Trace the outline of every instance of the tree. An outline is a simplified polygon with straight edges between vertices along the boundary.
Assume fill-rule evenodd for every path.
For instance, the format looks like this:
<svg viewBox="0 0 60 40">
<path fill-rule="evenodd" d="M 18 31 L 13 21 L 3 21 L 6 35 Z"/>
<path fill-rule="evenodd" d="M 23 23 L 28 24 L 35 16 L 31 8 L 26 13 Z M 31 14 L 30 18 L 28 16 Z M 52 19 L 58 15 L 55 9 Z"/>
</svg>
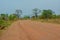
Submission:
<svg viewBox="0 0 60 40">
<path fill-rule="evenodd" d="M 42 11 L 37 8 L 35 8 L 34 7 L 33 12 L 35 16 L 35 18 L 37 18 L 39 13 Z"/>
<path fill-rule="evenodd" d="M 17 18 L 18 17 L 14 14 L 10 14 L 9 16 L 9 20 L 16 20 Z"/>
<path fill-rule="evenodd" d="M 24 16 L 24 19 L 30 19 L 30 16 Z"/>
<path fill-rule="evenodd" d="M 17 17 L 20 18 L 21 14 L 22 14 L 22 10 L 17 9 L 16 12 Z"/>
<path fill-rule="evenodd" d="M 8 20 L 8 14 L 0 14 L 0 18 L 3 20 Z"/>
<path fill-rule="evenodd" d="M 49 10 L 43 10 L 42 14 L 42 18 L 48 19 L 52 18 L 52 16 L 54 12 L 52 10 L 48 9 Z"/>
</svg>

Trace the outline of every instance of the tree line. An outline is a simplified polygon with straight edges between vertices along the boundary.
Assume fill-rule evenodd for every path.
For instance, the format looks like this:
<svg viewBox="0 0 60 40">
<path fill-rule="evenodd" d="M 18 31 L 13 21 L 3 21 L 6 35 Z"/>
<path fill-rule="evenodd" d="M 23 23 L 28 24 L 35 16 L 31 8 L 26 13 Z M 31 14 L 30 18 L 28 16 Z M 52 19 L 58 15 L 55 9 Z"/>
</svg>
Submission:
<svg viewBox="0 0 60 40">
<path fill-rule="evenodd" d="M 5 22 L 10 21 L 12 21 L 22 19 L 46 19 L 46 20 L 51 19 L 60 19 L 60 15 L 56 15 L 54 11 L 50 9 L 45 10 L 47 9 L 43 10 L 41 10 L 37 8 L 34 8 L 32 11 L 32 12 L 34 15 L 30 17 L 31 16 L 25 16 L 22 18 L 21 17 L 22 13 L 23 15 L 23 11 L 20 9 L 18 9 L 14 12 L 16 13 L 9 14 L 11 15 L 2 13 L 0 15 L 0 29 L 2 29 L 9 24 Z M 6 24 L 7 24 L 7 25 L 6 26 Z"/>
<path fill-rule="evenodd" d="M 9 14 L 11 15 L 2 13 L 0 15 L 0 30 L 6 28 L 4 27 L 8 27 L 8 25 L 10 25 L 11 20 L 12 22 L 16 20 L 20 19 L 20 15 L 22 14 L 22 10 L 16 10 L 15 13 Z"/>
<path fill-rule="evenodd" d="M 41 10 L 37 8 L 34 8 L 32 11 L 32 12 L 34 15 L 30 17 L 31 16 L 27 16 L 29 15 L 23 17 L 23 19 L 30 19 L 28 18 L 32 19 L 30 18 L 37 19 L 51 19 L 60 18 L 60 15 L 56 15 L 54 11 L 50 9 L 45 10 Z M 10 14 L 3 14 L 5 13 L 0 14 L 0 21 L 1 19 L 4 20 L 13 20 L 20 19 L 22 14 L 23 14 L 23 11 L 20 9 L 18 9 L 15 11 L 16 12 L 9 15 Z"/>
</svg>

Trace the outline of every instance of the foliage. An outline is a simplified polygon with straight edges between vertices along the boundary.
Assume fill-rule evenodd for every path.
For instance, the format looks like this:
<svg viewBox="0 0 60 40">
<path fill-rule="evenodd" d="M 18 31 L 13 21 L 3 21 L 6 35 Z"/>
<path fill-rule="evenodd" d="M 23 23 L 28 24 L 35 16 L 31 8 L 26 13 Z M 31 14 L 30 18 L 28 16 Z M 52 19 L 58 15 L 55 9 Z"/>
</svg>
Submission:
<svg viewBox="0 0 60 40">
<path fill-rule="evenodd" d="M 60 19 L 60 15 L 56 15 L 56 18 Z"/>
<path fill-rule="evenodd" d="M 16 12 L 16 15 L 18 18 L 19 19 L 22 13 L 22 10 L 18 10 L 18 9 L 14 12 Z"/>
<path fill-rule="evenodd" d="M 8 14 L 0 14 L 0 19 L 4 20 L 8 20 Z"/>
<path fill-rule="evenodd" d="M 42 11 L 37 8 L 34 8 L 33 11 L 34 14 L 37 19 L 38 15 L 38 14 Z"/>
<path fill-rule="evenodd" d="M 14 20 L 18 19 L 17 18 L 16 14 L 9 14 L 11 15 L 5 14 L 0 14 L 0 30 L 3 29 L 9 25 L 10 25 L 10 22 L 8 21 Z"/>
<path fill-rule="evenodd" d="M 14 14 L 10 14 L 9 16 L 9 20 L 16 20 L 17 18 L 18 17 Z"/>
<path fill-rule="evenodd" d="M 42 22 L 46 21 L 47 22 L 46 18 L 47 19 L 48 19 L 49 22 L 60 23 L 60 15 L 53 14 L 55 13 L 50 9 L 46 10 L 42 10 L 42 12 L 40 9 L 36 8 L 34 8 L 33 11 L 34 14 L 31 18 L 32 19 L 36 20 L 37 19 L 41 20 Z M 0 29 L 3 29 L 9 25 L 9 22 L 7 21 L 11 21 L 10 22 L 18 19 L 19 21 L 19 17 L 21 20 L 20 16 L 21 18 L 22 10 L 17 9 L 14 14 L 10 14 L 10 15 L 2 13 L 1 15 L 0 13 Z M 30 16 L 25 16 L 21 19 L 30 19 L 30 18 Z M 41 12 L 41 15 L 38 14 Z M 52 20 L 51 21 L 51 19 L 52 19 Z"/>
<path fill-rule="evenodd" d="M 50 10 L 43 10 L 41 17 L 42 15 L 42 18 L 48 19 L 51 19 L 53 14 L 53 11 L 49 9 Z"/>
<path fill-rule="evenodd" d="M 56 19 L 57 15 L 55 14 L 56 15 L 52 15 L 52 19 Z"/>
<path fill-rule="evenodd" d="M 0 29 L 3 29 L 9 25 L 10 25 L 7 21 L 1 20 L 0 21 Z"/>
<path fill-rule="evenodd" d="M 24 19 L 30 19 L 30 17 L 28 16 L 24 16 Z"/>
</svg>

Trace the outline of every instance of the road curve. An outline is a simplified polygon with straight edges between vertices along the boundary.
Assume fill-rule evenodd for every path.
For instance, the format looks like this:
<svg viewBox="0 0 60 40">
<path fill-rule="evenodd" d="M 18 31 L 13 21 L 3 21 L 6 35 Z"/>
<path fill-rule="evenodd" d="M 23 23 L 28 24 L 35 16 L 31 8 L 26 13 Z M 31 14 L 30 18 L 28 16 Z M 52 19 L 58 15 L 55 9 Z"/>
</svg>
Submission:
<svg viewBox="0 0 60 40">
<path fill-rule="evenodd" d="M 18 21 L 12 24 L 3 34 L 0 38 L 0 40 L 60 40 L 60 25 L 58 24 L 44 23 L 39 22 L 35 21 L 27 20 L 23 20 L 21 21 L 22 20 Z"/>
</svg>

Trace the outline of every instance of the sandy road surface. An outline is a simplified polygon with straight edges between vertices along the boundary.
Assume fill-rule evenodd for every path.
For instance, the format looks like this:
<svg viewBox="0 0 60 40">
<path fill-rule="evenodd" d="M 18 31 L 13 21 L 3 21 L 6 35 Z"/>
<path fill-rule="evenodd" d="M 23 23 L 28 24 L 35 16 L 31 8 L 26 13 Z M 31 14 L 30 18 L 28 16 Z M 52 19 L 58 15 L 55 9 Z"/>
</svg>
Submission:
<svg viewBox="0 0 60 40">
<path fill-rule="evenodd" d="M 0 40 L 60 40 L 60 25 L 56 24 L 51 24 L 49 23 L 50 24 L 46 23 L 37 22 L 28 20 L 24 20 L 22 21 L 18 21 L 12 24 L 3 34 L 0 38 Z"/>
</svg>

